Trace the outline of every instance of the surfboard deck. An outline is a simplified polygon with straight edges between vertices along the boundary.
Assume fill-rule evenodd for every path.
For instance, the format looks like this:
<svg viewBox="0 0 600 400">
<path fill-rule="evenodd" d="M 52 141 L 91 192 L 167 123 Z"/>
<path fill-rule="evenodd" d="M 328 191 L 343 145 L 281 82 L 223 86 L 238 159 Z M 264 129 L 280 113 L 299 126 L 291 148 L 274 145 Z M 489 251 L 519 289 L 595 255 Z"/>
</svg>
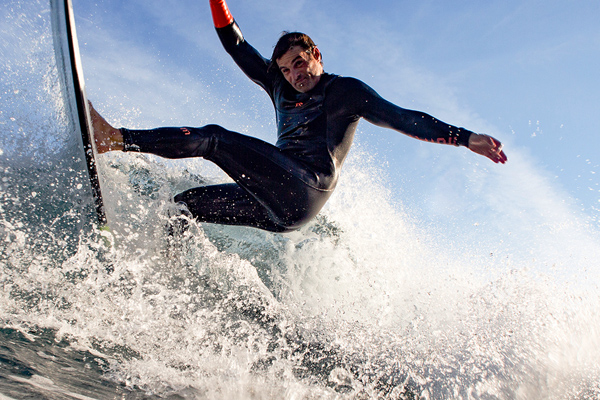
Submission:
<svg viewBox="0 0 600 400">
<path fill-rule="evenodd" d="M 71 0 L 50 0 L 52 19 L 52 28 L 58 73 L 65 90 L 65 110 L 70 116 L 75 129 L 81 136 L 81 152 L 86 161 L 87 173 L 98 223 L 101 228 L 107 226 L 107 219 L 103 200 L 95 155 L 97 154 L 93 137 L 93 133 L 89 107 L 85 90 L 85 84 L 76 32 L 74 15 Z"/>
</svg>

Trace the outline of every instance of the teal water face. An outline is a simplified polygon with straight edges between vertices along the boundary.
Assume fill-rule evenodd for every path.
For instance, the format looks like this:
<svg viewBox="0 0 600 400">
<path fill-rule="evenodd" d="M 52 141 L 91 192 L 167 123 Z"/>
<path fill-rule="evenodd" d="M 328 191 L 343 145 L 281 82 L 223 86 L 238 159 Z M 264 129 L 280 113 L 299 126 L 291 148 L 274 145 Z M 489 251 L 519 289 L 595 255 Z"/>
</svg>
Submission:
<svg viewBox="0 0 600 400">
<path fill-rule="evenodd" d="M 0 388 L 3 398 L 22 399 L 40 398 L 53 399 L 75 398 L 80 399 L 102 399 L 117 398 L 140 399 L 159 399 L 141 391 L 136 392 L 125 386 L 111 381 L 105 378 L 106 362 L 96 351 L 89 352 L 78 347 L 66 338 L 57 341 L 57 331 L 50 329 L 17 329 L 5 328 L 0 330 L 0 342 L 3 346 L 0 350 L 0 374 L 2 381 Z"/>
</svg>

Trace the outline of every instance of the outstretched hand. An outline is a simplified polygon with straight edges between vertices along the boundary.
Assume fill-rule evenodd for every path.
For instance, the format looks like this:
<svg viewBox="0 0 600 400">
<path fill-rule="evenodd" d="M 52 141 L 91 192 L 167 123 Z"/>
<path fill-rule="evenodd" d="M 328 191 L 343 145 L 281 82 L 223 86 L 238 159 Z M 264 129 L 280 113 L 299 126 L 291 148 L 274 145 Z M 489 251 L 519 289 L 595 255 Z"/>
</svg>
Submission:
<svg viewBox="0 0 600 400">
<path fill-rule="evenodd" d="M 494 162 L 503 164 L 507 161 L 507 157 L 502 150 L 502 143 L 489 135 L 472 133 L 469 139 L 468 148 L 472 151 L 483 156 L 487 157 Z"/>
</svg>

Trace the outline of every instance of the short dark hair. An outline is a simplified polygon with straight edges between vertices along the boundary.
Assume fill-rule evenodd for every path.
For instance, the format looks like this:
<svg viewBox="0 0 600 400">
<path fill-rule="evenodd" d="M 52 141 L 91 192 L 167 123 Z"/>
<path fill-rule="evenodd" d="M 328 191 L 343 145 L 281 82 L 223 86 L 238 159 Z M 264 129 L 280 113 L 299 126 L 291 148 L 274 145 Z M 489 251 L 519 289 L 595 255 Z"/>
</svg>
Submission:
<svg viewBox="0 0 600 400">
<path fill-rule="evenodd" d="M 299 46 L 310 53 L 317 47 L 313 40 L 306 34 L 299 32 L 290 32 L 284 31 L 275 46 L 272 55 L 269 66 L 269 71 L 278 71 L 277 59 L 281 58 L 288 50 L 295 46 Z"/>
</svg>

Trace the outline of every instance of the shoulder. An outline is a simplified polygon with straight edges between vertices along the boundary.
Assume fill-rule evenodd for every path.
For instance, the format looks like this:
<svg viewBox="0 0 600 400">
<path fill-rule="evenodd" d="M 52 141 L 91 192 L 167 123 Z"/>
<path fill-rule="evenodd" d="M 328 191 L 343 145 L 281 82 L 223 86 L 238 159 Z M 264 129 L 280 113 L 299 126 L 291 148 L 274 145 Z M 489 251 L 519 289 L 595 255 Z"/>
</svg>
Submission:
<svg viewBox="0 0 600 400">
<path fill-rule="evenodd" d="M 374 90 L 362 81 L 356 78 L 351 77 L 339 76 L 335 75 L 335 80 L 334 78 L 331 84 L 331 91 L 338 92 L 345 95 L 350 95 L 354 97 L 359 96 L 371 96 L 374 94 L 376 94 Z"/>
<path fill-rule="evenodd" d="M 338 75 L 326 74 L 332 77 L 332 83 L 341 88 L 346 88 L 350 89 L 359 88 L 365 84 L 360 80 L 355 78 Z"/>
<path fill-rule="evenodd" d="M 344 104 L 344 107 L 350 109 L 359 114 L 363 113 L 365 107 L 375 104 L 380 97 L 372 88 L 362 81 L 352 77 L 336 76 L 329 86 L 327 93 L 328 98 L 335 103 Z"/>
</svg>

